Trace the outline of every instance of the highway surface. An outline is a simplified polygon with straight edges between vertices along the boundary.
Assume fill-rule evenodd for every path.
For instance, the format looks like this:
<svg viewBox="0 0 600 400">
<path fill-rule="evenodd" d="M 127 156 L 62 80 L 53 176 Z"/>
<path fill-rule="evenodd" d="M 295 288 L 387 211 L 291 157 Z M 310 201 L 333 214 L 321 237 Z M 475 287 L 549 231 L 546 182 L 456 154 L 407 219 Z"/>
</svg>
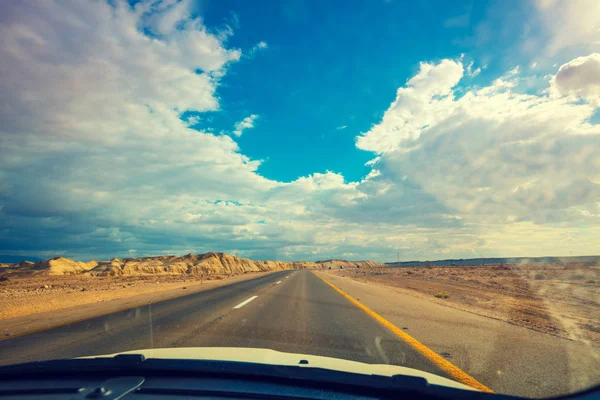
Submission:
<svg viewBox="0 0 600 400">
<path fill-rule="evenodd" d="M 146 348 L 220 346 L 268 348 L 281 351 L 326 356 L 370 363 L 395 364 L 423 370 L 448 377 L 440 368 L 309 271 L 283 271 L 265 276 L 198 293 L 23 336 L 0 341 L 0 363 L 5 364 L 37 360 L 99 355 Z"/>
<path fill-rule="evenodd" d="M 99 355 L 139 349 L 181 347 L 208 347 L 212 346 L 268 348 L 281 351 L 333 357 L 363 362 L 401 365 L 433 373 L 466 383 L 470 377 L 498 392 L 529 397 L 546 397 L 575 392 L 597 384 L 600 361 L 596 347 L 543 334 L 397 292 L 393 289 L 342 278 L 333 273 L 320 274 L 337 288 L 332 287 L 310 271 L 282 271 L 154 303 L 50 329 L 44 328 L 65 316 L 71 321 L 80 319 L 87 306 L 58 312 L 22 317 L 18 324 L 7 324 L 2 331 L 19 334 L 41 328 L 45 330 L 0 341 L 0 365 L 38 360 Z M 417 338 L 423 345 L 408 342 Z"/>
</svg>

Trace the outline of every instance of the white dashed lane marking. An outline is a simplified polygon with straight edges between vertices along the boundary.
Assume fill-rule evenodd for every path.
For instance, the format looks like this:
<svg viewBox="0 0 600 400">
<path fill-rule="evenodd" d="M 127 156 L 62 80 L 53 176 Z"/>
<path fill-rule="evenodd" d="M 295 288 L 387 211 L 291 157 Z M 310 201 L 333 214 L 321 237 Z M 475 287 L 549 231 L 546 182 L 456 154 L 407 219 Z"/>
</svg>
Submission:
<svg viewBox="0 0 600 400">
<path fill-rule="evenodd" d="M 238 309 L 249 303 L 258 297 L 259 296 L 252 296 L 252 297 L 242 302 L 234 307 L 232 308 L 237 309 Z"/>
</svg>

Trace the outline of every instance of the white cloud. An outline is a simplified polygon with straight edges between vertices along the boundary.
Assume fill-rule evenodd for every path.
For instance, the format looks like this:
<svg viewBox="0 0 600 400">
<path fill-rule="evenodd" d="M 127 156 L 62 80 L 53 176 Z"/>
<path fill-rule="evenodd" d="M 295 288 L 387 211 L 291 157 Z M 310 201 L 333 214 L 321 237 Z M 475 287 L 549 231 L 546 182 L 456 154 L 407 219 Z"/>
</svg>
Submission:
<svg viewBox="0 0 600 400">
<path fill-rule="evenodd" d="M 473 78 L 474 77 L 475 77 L 481 73 L 482 69 L 483 68 L 479 67 L 474 70 L 472 69 L 474 62 L 472 61 L 468 64 L 467 68 L 467 72 L 466 70 L 467 75 Z"/>
<path fill-rule="evenodd" d="M 398 91 L 396 99 L 385 113 L 382 121 L 357 139 L 358 147 L 380 154 L 380 159 L 372 166 L 380 172 L 377 177 L 361 184 L 357 189 L 365 191 L 369 199 L 391 205 L 406 198 L 405 194 L 391 195 L 404 187 L 414 188 L 409 198 L 424 194 L 430 196 L 433 208 L 420 211 L 426 215 L 435 215 L 435 210 L 444 210 L 446 214 L 459 217 L 462 233 L 477 230 L 480 238 L 487 240 L 485 232 L 492 227 L 507 232 L 511 231 L 512 221 L 528 222 L 533 231 L 542 226 L 566 229 L 589 229 L 600 222 L 596 217 L 584 218 L 579 210 L 597 211 L 600 194 L 600 153 L 594 150 L 600 148 L 600 126 L 587 123 L 596 108 L 591 105 L 572 102 L 569 98 L 519 94 L 512 91 L 515 82 L 498 79 L 491 86 L 470 90 L 457 99 L 451 92 L 462 76 L 463 66 L 458 62 L 445 60 L 438 64 L 422 64 L 420 72 Z M 507 237 L 501 239 L 495 234 L 493 247 L 497 250 L 511 240 Z M 367 186 L 372 193 L 386 188 L 384 197 L 370 195 Z M 587 246 L 598 251 L 597 246 L 586 240 Z M 513 68 L 506 76 L 515 76 L 518 70 Z M 413 202 L 422 208 L 425 200 Z"/>
<path fill-rule="evenodd" d="M 248 57 L 254 57 L 259 51 L 263 51 L 269 48 L 268 43 L 264 41 L 261 41 L 259 42 L 251 48 L 249 49 L 248 53 Z"/>
<path fill-rule="evenodd" d="M 409 80 L 404 88 L 398 88 L 396 98 L 384 115 L 382 122 L 374 127 L 367 133 L 357 138 L 357 147 L 362 149 L 380 153 L 396 148 L 402 143 L 407 144 L 417 139 L 426 128 L 446 118 L 454 97 L 451 90 L 463 76 L 463 67 L 461 63 L 451 60 L 443 60 L 439 65 L 421 63 L 419 73 Z"/>
<path fill-rule="evenodd" d="M 347 182 L 340 173 L 325 170 L 286 183 L 269 180 L 256 173 L 261 163 L 243 155 L 232 137 L 188 129 L 195 119 L 181 120 L 182 112 L 219 110 L 218 81 L 240 57 L 240 51 L 226 46 L 229 29 L 220 34 L 191 18 L 187 2 L 141 2 L 132 8 L 126 3 L 48 1 L 0 3 L 0 119 L 0 240 L 3 251 L 50 256 L 59 253 L 83 258 L 222 250 L 250 257 L 300 259 L 313 256 L 345 254 L 350 258 L 388 259 L 401 250 L 406 258 L 466 257 L 481 249 L 490 255 L 559 254 L 568 247 L 576 253 L 598 253 L 600 207 L 598 203 L 600 128 L 587 122 L 595 109 L 590 103 L 574 101 L 570 93 L 589 96 L 589 74 L 573 62 L 565 64 L 587 79 L 567 80 L 564 69 L 553 79 L 569 96 L 518 93 L 519 75 L 505 74 L 490 85 L 453 94 L 464 75 L 476 73 L 455 60 L 421 64 L 419 72 L 402 86 L 381 121 L 357 139 L 357 147 L 375 153 L 370 173 L 359 182 Z M 239 133 L 254 126 L 257 116 L 253 114 L 235 125 Z"/>
<path fill-rule="evenodd" d="M 344 125 L 336 127 L 336 130 L 343 130 L 347 128 L 347 125 Z"/>
<path fill-rule="evenodd" d="M 179 23 L 182 23 L 189 19 L 190 9 L 190 4 L 189 0 L 182 0 L 178 1 L 167 1 L 150 3 L 145 7 L 147 11 L 144 16 L 144 20 L 150 30 L 154 33 L 160 35 L 168 35 L 173 33 Z"/>
<path fill-rule="evenodd" d="M 0 4 L 0 36 L 4 42 L 0 49 L 0 112 L 3 123 L 0 132 L 0 226 L 15 225 L 21 236 L 2 233 L 2 241 L 9 249 L 57 251 L 65 248 L 82 252 L 74 243 L 101 243 L 106 229 L 118 228 L 127 239 L 126 252 L 135 244 L 147 252 L 169 239 L 159 232 L 175 226 L 178 219 L 173 213 L 195 213 L 194 198 L 212 201 L 229 198 L 244 202 L 254 200 L 256 190 L 264 191 L 276 185 L 254 173 L 259 163 L 239 153 L 238 145 L 230 138 L 187 129 L 195 120 L 181 121 L 180 114 L 184 111 L 219 110 L 215 91 L 229 64 L 239 59 L 240 51 L 226 48 L 222 37 L 209 33 L 199 20 L 191 20 L 186 12 L 174 11 L 181 3 L 138 3 L 133 9 L 125 2 L 70 2 L 49 1 L 41 3 L 12 2 Z M 147 36 L 143 29 L 156 30 L 157 36 Z"/>
<path fill-rule="evenodd" d="M 600 3 L 596 0 L 535 0 L 534 3 L 539 13 L 539 17 L 545 26 L 548 37 L 546 47 L 546 51 L 549 55 L 553 55 L 564 49 L 579 47 L 589 51 L 594 49 L 600 39 Z"/>
<path fill-rule="evenodd" d="M 244 130 L 254 128 L 254 124 L 255 122 L 259 117 L 258 115 L 254 114 L 253 114 L 249 116 L 240 121 L 235 124 L 235 129 L 233 132 L 235 136 L 240 137 L 242 134 Z"/>
<path fill-rule="evenodd" d="M 598 106 L 600 106 L 600 53 L 595 53 L 584 57 L 579 57 L 564 64 L 559 68 L 557 73 L 551 82 L 552 86 L 558 93 L 568 95 L 577 95 L 591 101 L 597 101 Z"/>
<path fill-rule="evenodd" d="M 198 124 L 201 120 L 202 119 L 198 116 L 192 116 L 188 118 L 186 122 L 187 122 L 188 126 L 192 126 Z"/>
<path fill-rule="evenodd" d="M 514 76 L 520 73 L 520 68 L 521 67 L 517 66 L 513 68 L 506 73 L 507 76 Z"/>
<path fill-rule="evenodd" d="M 133 9 L 121 1 L 112 7 L 103 2 L 82 3 L 75 1 L 70 4 L 53 2 L 35 3 L 14 3 L 2 6 L 10 16 L 0 24 L 0 35 L 3 39 L 2 54 L 0 65 L 3 71 L 10 71 L 10 76 L 4 74 L 1 89 L 3 97 L 2 117 L 10 123 L 2 125 L 5 133 L 38 132 L 38 128 L 43 129 L 45 139 L 53 136 L 87 138 L 95 141 L 116 142 L 126 136 L 126 130 L 131 129 L 138 136 L 158 134 L 142 128 L 146 114 L 160 115 L 173 121 L 178 117 L 169 109 L 206 111 L 218 109 L 218 103 L 214 95 L 217 82 L 210 74 L 225 68 L 228 63 L 239 59 L 239 51 L 225 49 L 217 38 L 209 34 L 197 20 L 185 20 L 182 29 L 158 39 L 149 38 L 137 29 L 144 21 L 148 8 L 145 3 L 140 3 Z M 155 12 L 154 19 L 159 20 L 160 13 Z M 195 74 L 197 68 L 207 73 Z"/>
</svg>

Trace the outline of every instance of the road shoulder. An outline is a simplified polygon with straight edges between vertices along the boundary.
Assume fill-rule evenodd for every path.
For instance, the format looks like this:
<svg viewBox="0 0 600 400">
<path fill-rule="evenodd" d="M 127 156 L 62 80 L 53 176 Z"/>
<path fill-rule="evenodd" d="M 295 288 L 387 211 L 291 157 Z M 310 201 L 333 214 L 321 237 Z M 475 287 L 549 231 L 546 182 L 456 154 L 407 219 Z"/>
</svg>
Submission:
<svg viewBox="0 0 600 400">
<path fill-rule="evenodd" d="M 504 322 L 441 305 L 396 291 L 392 288 L 360 282 L 331 273 L 316 272 L 320 275 L 427 346 L 499 393 L 506 393 L 530 397 L 545 397 L 573 392 L 599 383 L 596 371 L 600 370 L 600 362 L 597 349 L 585 344 L 570 341 L 508 324 Z"/>
</svg>

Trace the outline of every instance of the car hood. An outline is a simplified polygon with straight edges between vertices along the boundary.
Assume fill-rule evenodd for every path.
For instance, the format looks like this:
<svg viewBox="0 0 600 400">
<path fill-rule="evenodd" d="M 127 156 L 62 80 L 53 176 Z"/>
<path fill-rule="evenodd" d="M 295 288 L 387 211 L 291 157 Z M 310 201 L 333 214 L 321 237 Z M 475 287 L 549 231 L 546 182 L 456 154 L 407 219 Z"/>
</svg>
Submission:
<svg viewBox="0 0 600 400">
<path fill-rule="evenodd" d="M 94 357 L 111 357 L 121 354 L 142 354 L 145 358 L 166 359 L 184 359 L 230 361 L 289 366 L 296 366 L 304 368 L 320 368 L 358 374 L 387 376 L 400 375 L 419 377 L 427 380 L 428 384 L 476 391 L 473 387 L 430 373 L 411 368 L 384 364 L 371 364 L 321 356 L 282 352 L 269 349 L 229 347 L 194 347 L 192 348 L 166 348 L 137 350 L 114 354 L 97 356 Z"/>
</svg>

